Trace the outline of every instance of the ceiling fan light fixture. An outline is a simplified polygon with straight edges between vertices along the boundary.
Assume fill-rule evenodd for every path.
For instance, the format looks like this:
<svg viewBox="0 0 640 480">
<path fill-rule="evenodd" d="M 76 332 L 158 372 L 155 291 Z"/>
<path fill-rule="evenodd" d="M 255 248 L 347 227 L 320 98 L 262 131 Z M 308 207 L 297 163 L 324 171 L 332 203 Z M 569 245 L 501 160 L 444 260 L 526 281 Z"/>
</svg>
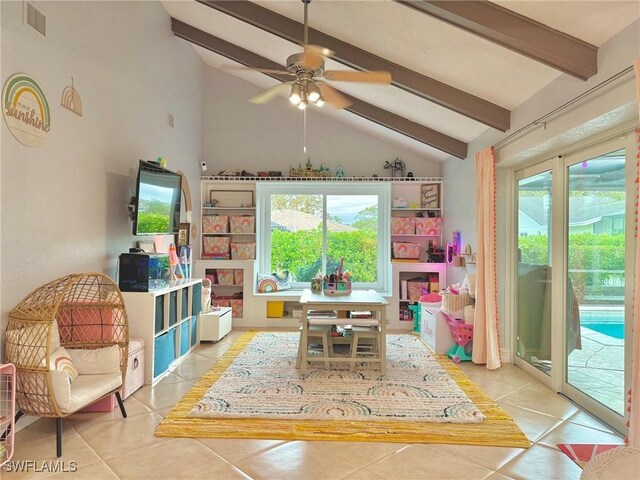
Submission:
<svg viewBox="0 0 640 480">
<path fill-rule="evenodd" d="M 295 83 L 293 84 L 292 85 L 289 100 L 293 105 L 299 105 L 303 99 L 303 92 L 301 87 L 299 83 Z"/>
<path fill-rule="evenodd" d="M 314 105 L 321 96 L 320 92 L 315 82 L 311 81 L 305 85 L 305 87 L 306 91 L 309 102 L 314 103 Z"/>
<path fill-rule="evenodd" d="M 301 101 L 297 106 L 299 110 L 305 110 L 308 105 L 309 104 L 305 101 Z"/>
<path fill-rule="evenodd" d="M 324 98 L 322 96 L 318 96 L 320 97 L 314 102 L 315 106 L 320 107 L 322 107 L 325 103 Z"/>
</svg>

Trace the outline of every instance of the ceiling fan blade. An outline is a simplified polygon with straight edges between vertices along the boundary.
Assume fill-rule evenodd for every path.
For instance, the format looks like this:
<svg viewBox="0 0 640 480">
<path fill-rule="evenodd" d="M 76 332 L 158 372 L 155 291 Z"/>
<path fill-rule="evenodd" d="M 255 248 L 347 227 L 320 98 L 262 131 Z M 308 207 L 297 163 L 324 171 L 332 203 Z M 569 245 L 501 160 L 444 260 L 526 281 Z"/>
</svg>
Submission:
<svg viewBox="0 0 640 480">
<path fill-rule="evenodd" d="M 265 73 L 271 73 L 285 75 L 294 76 L 294 74 L 284 70 L 280 70 L 261 68 L 257 68 L 241 66 L 233 66 L 227 65 L 229 66 L 221 66 L 220 69 L 227 71 L 240 71 L 247 70 L 260 72 Z"/>
<path fill-rule="evenodd" d="M 325 102 L 333 106 L 338 109 L 346 108 L 353 103 L 347 98 L 339 92 L 328 85 L 321 82 L 318 86 Z"/>
<path fill-rule="evenodd" d="M 293 83 L 294 82 L 283 82 L 263 91 L 249 100 L 251 103 L 258 104 L 263 104 L 268 102 L 277 96 L 280 92 Z"/>
<path fill-rule="evenodd" d="M 315 45 L 304 45 L 303 62 L 308 68 L 315 69 L 319 67 L 323 64 L 323 57 L 333 56 L 333 52 L 327 48 Z"/>
<path fill-rule="evenodd" d="M 368 71 L 364 72 L 354 71 L 334 71 L 330 70 L 324 72 L 323 77 L 328 80 L 336 81 L 359 82 L 390 84 L 392 80 L 390 73 L 385 71 Z"/>
</svg>

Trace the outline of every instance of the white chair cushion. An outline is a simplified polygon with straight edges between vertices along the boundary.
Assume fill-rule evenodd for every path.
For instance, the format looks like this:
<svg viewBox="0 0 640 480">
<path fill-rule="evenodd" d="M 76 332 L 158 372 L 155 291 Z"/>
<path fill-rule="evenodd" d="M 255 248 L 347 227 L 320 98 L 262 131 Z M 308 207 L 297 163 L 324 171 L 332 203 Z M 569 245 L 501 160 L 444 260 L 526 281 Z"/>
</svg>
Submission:
<svg viewBox="0 0 640 480">
<path fill-rule="evenodd" d="M 95 349 L 74 349 L 70 348 L 67 350 L 80 375 L 96 375 L 120 373 L 120 349 L 118 345 L 111 345 L 113 346 Z"/>
<path fill-rule="evenodd" d="M 80 375 L 74 383 L 70 387 L 70 398 L 68 408 L 63 408 L 60 406 L 62 413 L 70 413 L 75 412 L 92 403 L 98 399 L 122 386 L 122 381 L 121 372 L 116 374 L 86 375 Z"/>
<path fill-rule="evenodd" d="M 49 372 L 53 389 L 53 394 L 60 410 L 64 412 L 69 412 L 71 393 L 71 386 L 68 372 L 64 371 L 52 370 Z"/>
</svg>

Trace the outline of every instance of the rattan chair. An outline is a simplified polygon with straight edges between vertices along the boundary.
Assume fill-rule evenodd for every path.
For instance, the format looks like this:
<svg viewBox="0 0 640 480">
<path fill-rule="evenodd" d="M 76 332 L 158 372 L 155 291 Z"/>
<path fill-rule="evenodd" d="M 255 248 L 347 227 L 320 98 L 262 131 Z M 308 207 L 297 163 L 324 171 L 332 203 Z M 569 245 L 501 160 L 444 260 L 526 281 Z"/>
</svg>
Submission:
<svg viewBox="0 0 640 480">
<path fill-rule="evenodd" d="M 16 365 L 16 402 L 19 415 L 24 414 L 56 418 L 57 434 L 57 457 L 62 455 L 62 419 L 98 400 L 115 393 L 122 414 L 126 419 L 126 412 L 119 392 L 124 382 L 126 372 L 128 351 L 128 322 L 123 299 L 118 286 L 106 275 L 99 273 L 84 273 L 65 276 L 36 289 L 28 295 L 10 312 L 5 337 L 4 359 Z M 83 356 L 89 355 L 94 361 L 93 367 L 78 366 L 79 378 L 70 384 L 68 373 L 51 369 L 50 357 L 62 345 L 76 361 L 81 362 Z M 100 371 L 101 364 L 110 364 L 110 371 Z M 103 362 L 102 354 L 108 354 L 108 362 Z"/>
</svg>

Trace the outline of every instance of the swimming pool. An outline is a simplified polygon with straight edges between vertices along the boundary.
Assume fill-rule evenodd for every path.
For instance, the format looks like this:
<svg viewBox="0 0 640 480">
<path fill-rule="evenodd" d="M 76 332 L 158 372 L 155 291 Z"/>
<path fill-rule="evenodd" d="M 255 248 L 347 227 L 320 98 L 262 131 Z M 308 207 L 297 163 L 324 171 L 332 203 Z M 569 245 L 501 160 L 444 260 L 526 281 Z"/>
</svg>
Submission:
<svg viewBox="0 0 640 480">
<path fill-rule="evenodd" d="M 618 339 L 624 339 L 624 310 L 594 311 L 586 311 L 580 310 L 580 320 L 581 326 L 605 335 Z"/>
</svg>

